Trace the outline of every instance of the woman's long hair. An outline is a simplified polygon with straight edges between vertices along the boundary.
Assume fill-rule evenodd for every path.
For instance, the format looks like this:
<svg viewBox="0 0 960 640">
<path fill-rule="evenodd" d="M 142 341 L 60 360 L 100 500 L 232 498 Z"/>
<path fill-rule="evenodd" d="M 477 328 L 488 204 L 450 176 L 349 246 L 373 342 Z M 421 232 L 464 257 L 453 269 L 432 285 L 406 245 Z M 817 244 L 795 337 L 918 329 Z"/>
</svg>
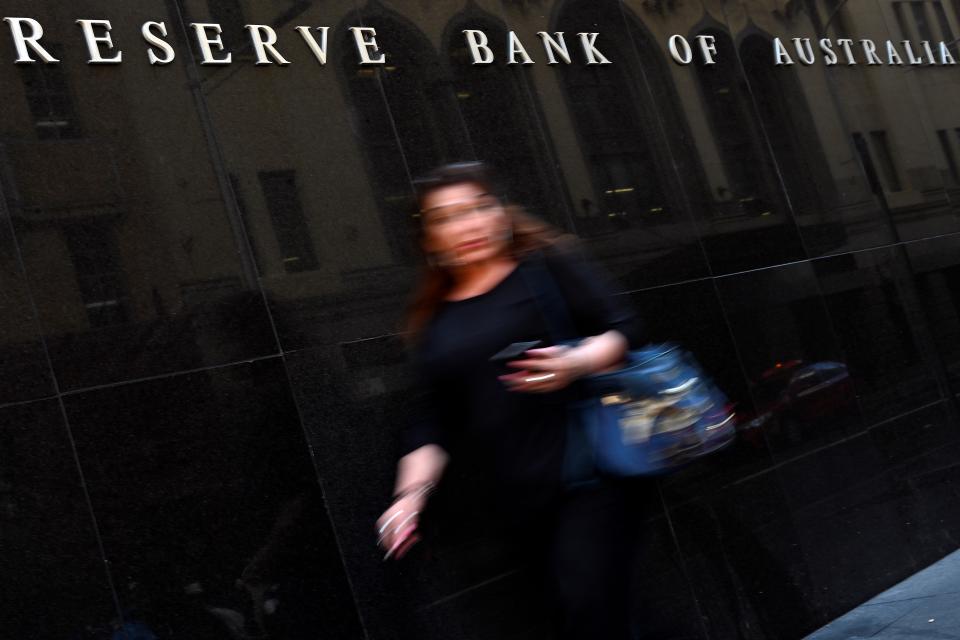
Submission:
<svg viewBox="0 0 960 640">
<path fill-rule="evenodd" d="M 411 303 L 408 307 L 404 327 L 405 336 L 409 345 L 415 343 L 453 286 L 454 280 L 449 271 L 425 259 L 422 271 Z M 576 238 L 528 213 L 517 205 L 505 204 L 504 208 L 512 228 L 512 239 L 507 249 L 510 256 L 517 260 L 534 251 L 550 247 L 565 248 L 572 247 Z M 416 181 L 418 205 L 422 205 L 426 194 L 435 189 L 456 184 L 475 183 L 485 187 L 490 194 L 501 194 L 488 167 L 480 162 L 445 164 Z"/>
</svg>

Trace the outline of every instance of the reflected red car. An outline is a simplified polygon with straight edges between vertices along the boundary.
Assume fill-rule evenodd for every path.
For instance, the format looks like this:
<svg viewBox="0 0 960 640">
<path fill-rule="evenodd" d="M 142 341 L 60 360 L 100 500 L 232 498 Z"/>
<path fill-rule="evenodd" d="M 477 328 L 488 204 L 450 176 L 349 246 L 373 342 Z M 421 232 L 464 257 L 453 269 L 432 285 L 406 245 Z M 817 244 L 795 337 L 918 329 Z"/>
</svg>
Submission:
<svg viewBox="0 0 960 640">
<path fill-rule="evenodd" d="M 741 414 L 742 436 L 750 440 L 763 438 L 762 429 L 779 433 L 791 439 L 800 438 L 799 427 L 804 424 L 813 424 L 848 414 L 855 406 L 855 393 L 848 367 L 843 362 L 825 361 L 807 364 L 797 359 L 777 364 L 762 374 L 761 379 L 752 389 L 757 411 L 755 415 Z"/>
</svg>

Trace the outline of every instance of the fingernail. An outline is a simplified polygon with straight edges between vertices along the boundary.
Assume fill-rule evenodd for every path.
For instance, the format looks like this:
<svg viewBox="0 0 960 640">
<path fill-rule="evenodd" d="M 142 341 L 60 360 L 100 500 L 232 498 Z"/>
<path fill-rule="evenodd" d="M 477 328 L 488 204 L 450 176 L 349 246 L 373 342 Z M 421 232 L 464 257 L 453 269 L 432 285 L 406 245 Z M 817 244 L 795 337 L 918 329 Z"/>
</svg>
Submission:
<svg viewBox="0 0 960 640">
<path fill-rule="evenodd" d="M 401 543 L 397 542 L 388 550 L 383 559 L 383 561 L 385 561 L 389 559 L 399 547 Z"/>
</svg>

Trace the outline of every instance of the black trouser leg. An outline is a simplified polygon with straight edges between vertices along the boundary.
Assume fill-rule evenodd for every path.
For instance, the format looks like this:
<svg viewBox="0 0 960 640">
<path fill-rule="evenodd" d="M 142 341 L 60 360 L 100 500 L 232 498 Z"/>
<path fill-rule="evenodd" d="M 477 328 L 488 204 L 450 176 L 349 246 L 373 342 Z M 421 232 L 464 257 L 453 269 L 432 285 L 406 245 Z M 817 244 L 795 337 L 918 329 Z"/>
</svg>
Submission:
<svg viewBox="0 0 960 640">
<path fill-rule="evenodd" d="M 630 636 L 631 577 L 634 565 L 640 504 L 633 504 L 629 492 L 620 484 L 605 484 L 571 492 L 559 507 L 554 528 L 550 560 L 555 593 L 558 601 L 560 637 L 566 640 L 628 640 Z"/>
</svg>

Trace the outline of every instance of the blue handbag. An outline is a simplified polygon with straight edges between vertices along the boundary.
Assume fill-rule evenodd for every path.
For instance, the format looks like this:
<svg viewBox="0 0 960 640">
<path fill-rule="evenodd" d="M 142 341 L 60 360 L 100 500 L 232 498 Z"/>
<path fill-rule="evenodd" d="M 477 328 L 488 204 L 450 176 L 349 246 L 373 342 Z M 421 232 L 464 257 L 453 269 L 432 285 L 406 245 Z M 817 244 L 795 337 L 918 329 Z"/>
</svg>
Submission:
<svg viewBox="0 0 960 640">
<path fill-rule="evenodd" d="M 724 394 L 703 370 L 691 353 L 676 344 L 667 343 L 648 346 L 628 352 L 625 365 L 614 371 L 589 376 L 578 381 L 579 392 L 570 405 L 564 473 L 568 484 L 592 481 L 599 473 L 616 476 L 651 476 L 669 472 L 726 446 L 735 438 L 735 416 Z M 524 275 L 556 344 L 569 344 L 579 342 L 568 338 L 576 334 L 566 303 L 544 259 L 532 259 Z"/>
</svg>

